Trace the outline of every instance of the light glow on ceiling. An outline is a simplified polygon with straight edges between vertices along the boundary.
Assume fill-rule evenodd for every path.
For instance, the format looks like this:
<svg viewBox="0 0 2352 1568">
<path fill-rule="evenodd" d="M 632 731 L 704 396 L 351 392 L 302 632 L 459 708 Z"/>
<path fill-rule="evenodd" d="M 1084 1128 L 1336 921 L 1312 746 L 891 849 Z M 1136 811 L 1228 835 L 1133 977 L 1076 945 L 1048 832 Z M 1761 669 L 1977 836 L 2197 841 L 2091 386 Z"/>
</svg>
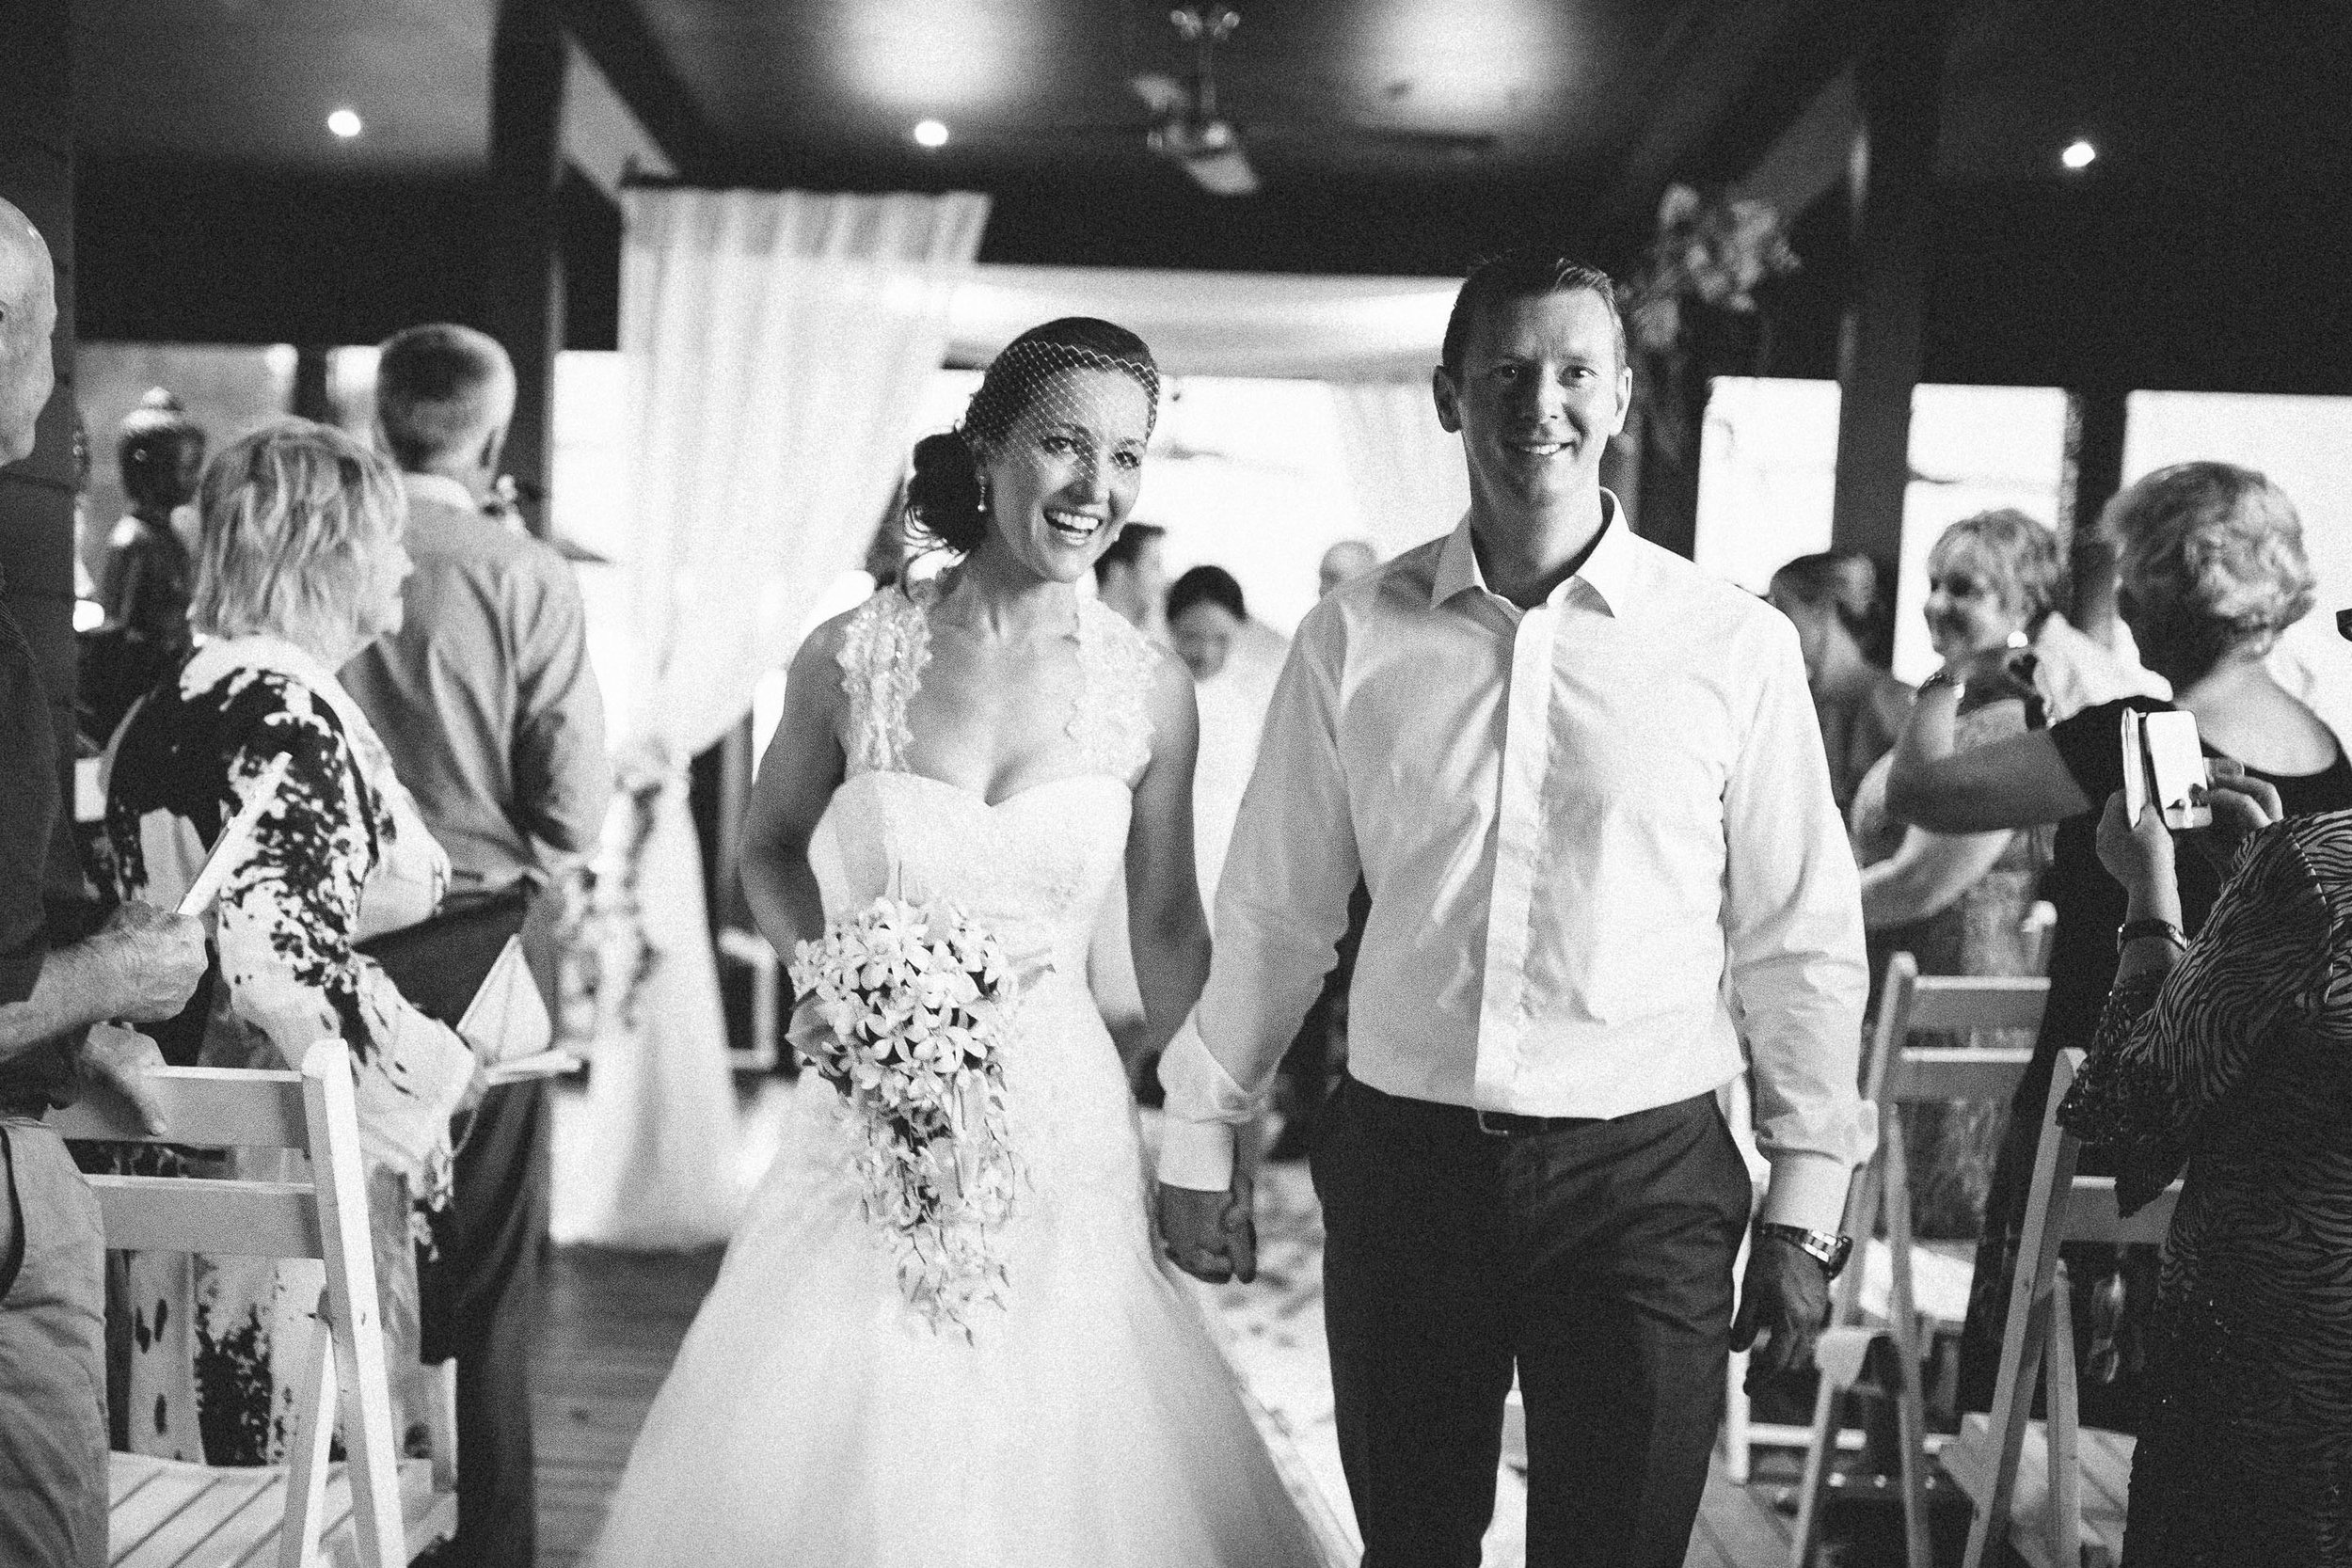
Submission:
<svg viewBox="0 0 2352 1568">
<path fill-rule="evenodd" d="M 912 137 L 916 144 L 927 149 L 937 149 L 946 145 L 949 139 L 949 128 L 943 122 L 934 119 L 926 119 L 919 121 L 913 127 Z"/>
<path fill-rule="evenodd" d="M 2067 169 L 2078 171 L 2088 167 L 2098 156 L 2097 149 L 2087 140 L 2077 139 L 2067 146 L 2060 154 L 2060 162 Z"/>
<path fill-rule="evenodd" d="M 339 139 L 349 140 L 358 137 L 364 130 L 363 120 L 356 111 L 348 107 L 338 107 L 327 116 L 326 128 Z"/>
</svg>

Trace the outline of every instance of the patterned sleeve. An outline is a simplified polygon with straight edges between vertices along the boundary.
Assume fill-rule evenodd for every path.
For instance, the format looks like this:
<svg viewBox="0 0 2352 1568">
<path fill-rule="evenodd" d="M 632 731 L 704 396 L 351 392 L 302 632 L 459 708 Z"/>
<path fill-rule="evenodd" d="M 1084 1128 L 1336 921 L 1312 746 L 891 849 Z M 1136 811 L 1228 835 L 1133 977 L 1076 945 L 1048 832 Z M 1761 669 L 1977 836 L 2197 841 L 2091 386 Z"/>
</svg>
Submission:
<svg viewBox="0 0 2352 1568">
<path fill-rule="evenodd" d="M 275 804 L 260 818 L 248 848 L 231 867 L 217 907 L 215 939 L 233 1012 L 258 1037 L 248 1037 L 250 1065 L 298 1065 L 310 1046 L 328 1036 L 342 1038 L 353 1052 L 361 1137 L 370 1162 L 399 1171 L 415 1194 L 437 1192 L 448 1166 L 448 1121 L 473 1077 L 473 1055 L 457 1034 L 411 1006 L 380 969 L 351 945 L 361 893 L 375 852 L 369 800 L 345 737 L 330 713 L 297 685 L 273 682 L 284 701 L 248 728 L 229 767 L 225 821 L 274 755 L 290 761 Z"/>
<path fill-rule="evenodd" d="M 2318 819 L 2297 818 L 2271 826 L 2250 841 L 2201 931 L 2183 959 L 2160 983 L 2147 977 L 2119 981 L 2106 1006 L 2089 1061 L 2058 1113 L 2065 1127 L 2116 1157 L 2119 1203 L 2127 1214 L 2147 1203 L 2180 1171 L 2198 1123 L 2245 1078 L 2269 1037 L 2312 1009 L 2336 947 L 2331 916 L 2306 853 L 2306 832 Z"/>
</svg>

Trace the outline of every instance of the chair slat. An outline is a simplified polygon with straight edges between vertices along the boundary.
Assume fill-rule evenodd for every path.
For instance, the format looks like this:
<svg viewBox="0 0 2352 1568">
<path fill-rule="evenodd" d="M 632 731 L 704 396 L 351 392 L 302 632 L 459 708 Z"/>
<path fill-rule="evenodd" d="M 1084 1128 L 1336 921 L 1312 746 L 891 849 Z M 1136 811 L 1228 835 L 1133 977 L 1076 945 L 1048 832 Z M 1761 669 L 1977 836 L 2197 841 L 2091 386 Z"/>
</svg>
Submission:
<svg viewBox="0 0 2352 1568">
<path fill-rule="evenodd" d="M 2028 1029 L 2039 1027 L 2047 999 L 2049 981 L 2040 977 L 1922 976 L 1916 979 L 1905 1022 L 1909 1030 L 1943 1030 L 2007 1028 Z"/>
<path fill-rule="evenodd" d="M 2065 1212 L 2062 1233 L 2068 1243 L 2094 1243 L 2114 1245 L 2139 1244 L 2163 1245 L 2168 1236 L 2181 1189 L 2176 1182 L 2128 1219 L 2120 1215 L 2114 1182 L 2111 1178 L 2077 1176 L 2074 1180 Z"/>
<path fill-rule="evenodd" d="M 303 1184 L 128 1176 L 92 1176 L 87 1180 L 99 1198 L 109 1248 L 320 1259 L 324 1254 L 314 1191 Z"/>
<path fill-rule="evenodd" d="M 198 1502 L 215 1484 L 221 1472 L 163 1461 L 151 1461 L 156 1467 L 152 1475 L 108 1513 L 111 1560 L 120 1561 L 183 1510 Z"/>
<path fill-rule="evenodd" d="M 68 1138 L 150 1142 L 164 1141 L 192 1145 L 301 1148 L 307 1141 L 300 1075 L 296 1072 L 194 1068 L 156 1069 L 148 1080 L 163 1108 L 169 1126 L 161 1137 L 146 1133 L 124 1101 L 110 1091 L 94 1090 L 74 1105 L 51 1112 L 47 1121 Z"/>
<path fill-rule="evenodd" d="M 281 1503 L 276 1470 L 212 1470 L 213 1483 L 150 1535 L 112 1559 L 113 1568 L 185 1568 L 194 1563 L 217 1561 L 224 1554 L 222 1536 L 239 1521 L 258 1515 L 266 1525 L 274 1522 Z"/>
<path fill-rule="evenodd" d="M 1902 1052 L 1889 1067 L 1883 1100 L 1894 1101 L 1988 1101 L 2005 1102 L 2011 1099 L 2033 1055 L 2029 1050 L 1959 1048 Z"/>
</svg>

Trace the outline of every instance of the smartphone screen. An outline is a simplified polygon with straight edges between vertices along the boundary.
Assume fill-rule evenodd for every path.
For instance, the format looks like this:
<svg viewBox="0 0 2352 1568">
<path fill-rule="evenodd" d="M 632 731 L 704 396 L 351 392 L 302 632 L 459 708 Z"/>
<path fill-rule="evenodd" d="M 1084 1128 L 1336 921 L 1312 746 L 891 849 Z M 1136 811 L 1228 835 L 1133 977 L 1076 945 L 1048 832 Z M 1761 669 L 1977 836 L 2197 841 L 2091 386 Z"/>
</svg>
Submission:
<svg viewBox="0 0 2352 1568">
<path fill-rule="evenodd" d="M 2136 709 L 2125 706 L 2121 715 L 2121 767 L 2126 820 L 2136 827 L 2147 806 L 2149 795 L 2148 771 L 2141 732 L 2141 714 Z"/>
<path fill-rule="evenodd" d="M 2149 802 L 2161 810 L 2166 826 L 2176 831 L 2209 826 L 2212 813 L 2205 800 L 2209 778 L 2193 715 L 2184 710 L 2143 714 L 2140 726 L 2148 769 Z"/>
</svg>

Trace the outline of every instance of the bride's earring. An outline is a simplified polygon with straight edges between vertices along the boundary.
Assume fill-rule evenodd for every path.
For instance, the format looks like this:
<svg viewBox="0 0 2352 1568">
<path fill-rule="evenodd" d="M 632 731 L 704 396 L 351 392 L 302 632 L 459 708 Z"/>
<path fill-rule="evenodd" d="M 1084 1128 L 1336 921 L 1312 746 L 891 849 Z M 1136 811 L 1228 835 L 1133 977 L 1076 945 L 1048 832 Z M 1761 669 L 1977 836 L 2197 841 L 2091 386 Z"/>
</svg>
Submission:
<svg viewBox="0 0 2352 1568">
<path fill-rule="evenodd" d="M 977 496 L 978 511 L 984 515 L 988 514 L 990 509 L 990 493 L 988 482 L 984 473 L 976 474 Z"/>
</svg>

